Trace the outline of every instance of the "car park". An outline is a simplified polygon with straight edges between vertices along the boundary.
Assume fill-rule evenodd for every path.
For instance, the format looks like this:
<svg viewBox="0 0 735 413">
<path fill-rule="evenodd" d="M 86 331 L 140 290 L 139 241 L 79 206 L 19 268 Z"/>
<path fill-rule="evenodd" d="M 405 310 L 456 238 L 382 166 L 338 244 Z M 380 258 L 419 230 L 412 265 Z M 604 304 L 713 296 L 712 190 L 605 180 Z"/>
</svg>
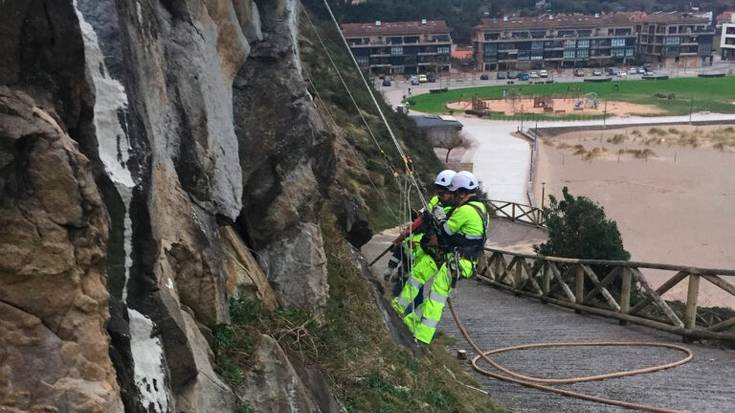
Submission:
<svg viewBox="0 0 735 413">
<path fill-rule="evenodd" d="M 538 73 L 541 78 L 547 78 L 549 75 L 548 71 L 546 70 L 540 70 Z"/>
</svg>

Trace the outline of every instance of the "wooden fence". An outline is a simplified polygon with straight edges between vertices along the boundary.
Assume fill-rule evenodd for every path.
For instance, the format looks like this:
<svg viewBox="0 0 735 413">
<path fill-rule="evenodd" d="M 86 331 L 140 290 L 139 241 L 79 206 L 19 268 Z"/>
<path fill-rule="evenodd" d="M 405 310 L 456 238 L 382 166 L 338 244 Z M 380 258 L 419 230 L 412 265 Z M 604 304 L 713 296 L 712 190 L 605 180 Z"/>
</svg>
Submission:
<svg viewBox="0 0 735 413">
<path fill-rule="evenodd" d="M 707 319 L 698 314 L 700 283 L 704 280 L 735 296 L 735 285 L 725 279 L 735 276 L 735 270 L 725 270 L 628 261 L 617 261 L 561 258 L 521 254 L 486 247 L 486 253 L 478 265 L 478 278 L 495 286 L 512 291 L 516 294 L 533 297 L 578 311 L 616 318 L 623 323 L 631 322 L 681 335 L 685 341 L 697 338 L 721 339 L 735 341 L 735 317 L 724 319 Z M 674 307 L 661 296 L 682 282 L 688 282 L 687 299 L 682 308 Z M 649 270 L 669 271 L 673 275 L 657 289 L 652 288 L 644 274 Z M 509 215 L 517 219 L 534 216 L 526 212 L 516 215 L 514 208 Z"/>
<path fill-rule="evenodd" d="M 526 205 L 512 202 L 505 201 L 489 200 L 488 203 L 494 212 L 496 218 L 501 218 L 508 219 L 514 222 L 521 222 L 530 224 L 538 227 L 542 227 L 546 224 L 541 209 Z"/>
</svg>

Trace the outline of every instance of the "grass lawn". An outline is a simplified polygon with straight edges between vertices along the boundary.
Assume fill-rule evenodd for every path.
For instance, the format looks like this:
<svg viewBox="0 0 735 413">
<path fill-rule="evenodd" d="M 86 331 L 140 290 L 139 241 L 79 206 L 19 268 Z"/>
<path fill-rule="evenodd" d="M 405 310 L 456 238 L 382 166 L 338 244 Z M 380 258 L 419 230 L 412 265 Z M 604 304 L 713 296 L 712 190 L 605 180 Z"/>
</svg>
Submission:
<svg viewBox="0 0 735 413">
<path fill-rule="evenodd" d="M 631 80 L 604 82 L 560 83 L 533 85 L 514 85 L 492 86 L 451 90 L 445 93 L 417 95 L 409 99 L 413 110 L 430 113 L 442 113 L 447 112 L 446 104 L 453 102 L 471 99 L 474 95 L 484 99 L 502 98 L 504 88 L 509 93 L 517 92 L 524 96 L 540 96 L 549 95 L 557 97 L 574 97 L 592 92 L 597 93 L 600 98 L 642 104 L 655 105 L 673 115 L 688 114 L 691 108 L 695 111 L 707 111 L 721 113 L 735 113 L 735 77 L 719 78 L 680 78 L 665 80 Z M 589 119 L 590 115 L 565 115 L 561 116 L 524 114 L 524 117 L 543 119 Z M 655 97 L 656 94 L 674 95 L 674 99 L 669 100 Z M 492 118 L 510 118 L 511 116 L 492 114 Z M 617 84 L 618 90 L 613 86 Z"/>
</svg>

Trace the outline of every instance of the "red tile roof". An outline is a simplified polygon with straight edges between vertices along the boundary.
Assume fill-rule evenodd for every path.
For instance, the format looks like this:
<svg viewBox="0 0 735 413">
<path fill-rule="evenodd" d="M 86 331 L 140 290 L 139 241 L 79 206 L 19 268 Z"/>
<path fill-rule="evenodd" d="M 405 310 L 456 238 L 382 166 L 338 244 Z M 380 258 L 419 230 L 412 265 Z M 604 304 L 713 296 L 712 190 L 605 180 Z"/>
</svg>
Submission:
<svg viewBox="0 0 735 413">
<path fill-rule="evenodd" d="M 444 20 L 427 20 L 425 24 L 420 21 L 386 22 L 381 22 L 378 26 L 376 22 L 364 23 L 351 23 L 341 24 L 345 37 L 381 35 L 401 35 L 424 34 L 449 34 L 449 28 Z"/>
</svg>

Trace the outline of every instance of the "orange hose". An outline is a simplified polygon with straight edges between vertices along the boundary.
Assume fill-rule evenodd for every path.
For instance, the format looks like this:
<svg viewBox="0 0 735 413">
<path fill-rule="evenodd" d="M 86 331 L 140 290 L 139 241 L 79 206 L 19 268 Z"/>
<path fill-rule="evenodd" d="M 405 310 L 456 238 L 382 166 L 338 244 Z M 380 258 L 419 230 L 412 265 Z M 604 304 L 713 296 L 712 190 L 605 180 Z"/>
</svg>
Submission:
<svg viewBox="0 0 735 413">
<path fill-rule="evenodd" d="M 693 353 L 687 348 L 679 345 L 647 342 L 575 342 L 530 344 L 507 347 L 490 351 L 483 351 L 472 339 L 458 317 L 450 299 L 448 303 L 450 311 L 458 328 L 465 339 L 478 355 L 472 359 L 473 368 L 482 374 L 496 379 L 566 396 L 606 404 L 644 411 L 660 413 L 681 413 L 680 411 L 648 405 L 617 400 L 558 388 L 550 386 L 543 383 L 560 384 L 566 384 L 590 381 L 648 373 L 678 366 L 688 362 L 693 358 Z M 665 364 L 644 368 L 599 375 L 559 379 L 549 379 L 533 377 L 520 374 L 503 367 L 489 357 L 489 355 L 515 350 L 534 348 L 561 347 L 564 346 L 638 346 L 671 348 L 686 353 L 686 357 L 680 360 Z M 480 358 L 507 375 L 500 374 L 481 368 L 477 364 Z"/>
</svg>

